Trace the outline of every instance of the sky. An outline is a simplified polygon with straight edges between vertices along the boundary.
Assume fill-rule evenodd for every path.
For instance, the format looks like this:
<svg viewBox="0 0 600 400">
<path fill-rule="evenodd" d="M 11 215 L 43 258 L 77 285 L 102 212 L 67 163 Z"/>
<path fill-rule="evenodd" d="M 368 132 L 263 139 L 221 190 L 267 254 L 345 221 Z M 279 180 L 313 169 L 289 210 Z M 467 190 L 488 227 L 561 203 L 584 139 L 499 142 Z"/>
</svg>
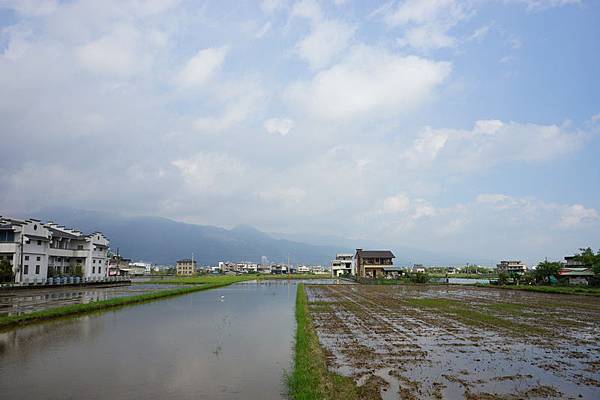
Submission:
<svg viewBox="0 0 600 400">
<path fill-rule="evenodd" d="M 135 215 L 161 216 L 185 222 L 230 227 L 246 223 L 264 231 L 375 240 L 389 244 L 496 259 L 560 259 L 582 247 L 600 248 L 600 4 L 593 0 L 416 0 L 394 1 L 308 0 L 220 1 L 150 0 L 0 0 L 0 215 L 18 215 L 54 205 Z"/>
</svg>

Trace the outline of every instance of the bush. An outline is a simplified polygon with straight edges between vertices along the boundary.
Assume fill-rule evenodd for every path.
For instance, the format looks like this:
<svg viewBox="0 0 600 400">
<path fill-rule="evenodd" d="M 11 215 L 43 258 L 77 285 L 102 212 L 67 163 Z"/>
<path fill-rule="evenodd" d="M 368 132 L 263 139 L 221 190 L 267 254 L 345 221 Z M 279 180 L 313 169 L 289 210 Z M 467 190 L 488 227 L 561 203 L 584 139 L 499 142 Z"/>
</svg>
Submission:
<svg viewBox="0 0 600 400">
<path fill-rule="evenodd" d="M 14 273 L 10 264 L 7 260 L 4 260 L 0 261 L 0 282 L 5 283 L 9 282 L 9 283 L 14 281 Z"/>
<path fill-rule="evenodd" d="M 419 272 L 410 275 L 410 281 L 413 283 L 428 283 L 430 279 L 429 275 L 427 273 L 423 273 Z"/>
</svg>

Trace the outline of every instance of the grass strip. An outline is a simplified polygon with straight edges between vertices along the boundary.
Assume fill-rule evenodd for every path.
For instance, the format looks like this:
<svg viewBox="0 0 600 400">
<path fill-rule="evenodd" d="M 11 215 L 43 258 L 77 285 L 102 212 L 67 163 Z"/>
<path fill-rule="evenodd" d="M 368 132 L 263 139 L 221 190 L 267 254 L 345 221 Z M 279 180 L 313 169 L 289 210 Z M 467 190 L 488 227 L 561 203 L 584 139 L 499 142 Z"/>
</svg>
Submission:
<svg viewBox="0 0 600 400">
<path fill-rule="evenodd" d="M 297 289 L 296 306 L 296 339 L 295 348 L 294 371 L 288 378 L 288 385 L 291 398 L 298 400 L 350 400 L 359 398 L 359 390 L 352 378 L 342 376 L 328 371 L 325 356 L 319 342 L 318 337 L 310 316 L 308 300 L 303 284 L 299 284 Z"/>
<path fill-rule="evenodd" d="M 204 276 L 186 277 L 173 277 L 162 279 L 135 282 L 135 284 L 174 284 L 183 285 L 190 284 L 188 285 L 209 284 L 222 284 L 224 283 L 228 284 L 256 279 L 256 276 L 241 275 L 243 276 L 211 275 L 202 275 Z"/>
<path fill-rule="evenodd" d="M 210 283 L 227 281 L 228 282 L 232 281 L 239 282 L 251 280 L 263 280 L 312 279 L 331 279 L 330 276 L 307 274 L 294 274 L 289 276 L 286 274 L 275 275 L 257 274 L 246 274 L 242 275 L 204 275 L 192 277 L 173 277 L 146 281 L 134 282 L 138 284 L 189 284 Z"/>
<path fill-rule="evenodd" d="M 235 282 L 216 282 L 199 285 L 192 287 L 186 287 L 164 290 L 127 297 L 122 297 L 83 304 L 77 304 L 53 308 L 20 315 L 6 316 L 0 317 L 0 329 L 9 328 L 52 319 L 83 314 L 140 303 L 163 298 L 186 294 L 198 291 L 210 289 L 229 285 Z"/>
<path fill-rule="evenodd" d="M 495 286 L 480 284 L 475 285 L 481 287 L 497 289 L 513 290 L 517 290 L 535 292 L 554 294 L 560 294 L 583 295 L 600 297 L 600 288 L 594 287 L 593 288 L 576 286 L 545 286 L 523 285 L 505 285 Z"/>
</svg>

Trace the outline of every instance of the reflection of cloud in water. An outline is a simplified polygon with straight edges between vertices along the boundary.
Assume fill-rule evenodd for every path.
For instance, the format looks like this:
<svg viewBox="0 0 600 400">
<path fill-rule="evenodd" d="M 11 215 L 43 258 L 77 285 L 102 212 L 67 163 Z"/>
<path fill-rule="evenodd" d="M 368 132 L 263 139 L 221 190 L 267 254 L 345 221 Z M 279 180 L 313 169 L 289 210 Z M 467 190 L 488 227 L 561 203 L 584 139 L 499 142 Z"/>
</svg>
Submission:
<svg viewBox="0 0 600 400">
<path fill-rule="evenodd" d="M 226 399 L 251 398 L 284 398 L 283 372 L 291 367 L 294 321 L 294 300 L 295 286 L 285 281 L 268 284 L 246 283 L 133 306 L 88 317 L 33 326 L 1 334 L 5 350 L 0 356 L 0 363 L 8 368 L 0 369 L 0 391 L 9 398 L 74 397 L 83 392 L 92 393 L 97 397 L 115 399 L 136 397 L 153 399 L 186 398 Z M 33 382 L 18 390 L 8 382 Z M 226 301 L 217 301 L 222 295 Z"/>
</svg>

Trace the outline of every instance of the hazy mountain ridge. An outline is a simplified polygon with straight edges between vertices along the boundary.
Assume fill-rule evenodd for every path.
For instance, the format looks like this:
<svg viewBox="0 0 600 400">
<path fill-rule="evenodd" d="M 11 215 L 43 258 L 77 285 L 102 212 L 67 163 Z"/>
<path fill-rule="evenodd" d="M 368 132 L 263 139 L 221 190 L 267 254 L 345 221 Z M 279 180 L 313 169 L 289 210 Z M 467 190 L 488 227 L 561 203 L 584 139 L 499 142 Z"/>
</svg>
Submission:
<svg viewBox="0 0 600 400">
<path fill-rule="evenodd" d="M 158 217 L 127 217 L 97 211 L 77 210 L 66 208 L 46 208 L 22 217 L 36 218 L 46 221 L 51 220 L 62 225 L 76 228 L 85 232 L 101 231 L 109 237 L 112 249 L 129 258 L 162 264 L 172 264 L 178 259 L 191 257 L 193 251 L 197 263 L 214 265 L 219 261 L 248 261 L 259 262 L 264 254 L 272 262 L 287 262 L 288 256 L 293 263 L 323 264 L 327 265 L 337 252 L 352 250 L 331 246 L 321 246 L 275 238 L 250 226 L 240 226 L 229 229 L 206 225 L 189 224 Z"/>
<path fill-rule="evenodd" d="M 57 207 L 43 209 L 23 216 L 36 218 L 46 221 L 51 220 L 62 225 L 79 229 L 86 233 L 100 230 L 110 238 L 112 251 L 119 251 L 124 257 L 161 264 L 172 264 L 178 259 L 191 257 L 192 251 L 199 264 L 213 265 L 220 261 L 245 261 L 260 262 L 262 255 L 266 256 L 272 262 L 287 262 L 288 256 L 294 264 L 302 263 L 328 265 L 337 252 L 353 252 L 357 247 L 377 249 L 392 249 L 397 257 L 395 261 L 397 265 L 409 265 L 415 263 L 460 265 L 466 262 L 488 264 L 492 261 L 479 258 L 469 258 L 453 254 L 438 254 L 434 252 L 398 245 L 383 244 L 373 240 L 351 239 L 336 236 L 312 234 L 265 233 L 251 226 L 241 225 L 228 229 L 214 226 L 183 223 L 160 217 L 127 217 L 112 213 Z"/>
</svg>

